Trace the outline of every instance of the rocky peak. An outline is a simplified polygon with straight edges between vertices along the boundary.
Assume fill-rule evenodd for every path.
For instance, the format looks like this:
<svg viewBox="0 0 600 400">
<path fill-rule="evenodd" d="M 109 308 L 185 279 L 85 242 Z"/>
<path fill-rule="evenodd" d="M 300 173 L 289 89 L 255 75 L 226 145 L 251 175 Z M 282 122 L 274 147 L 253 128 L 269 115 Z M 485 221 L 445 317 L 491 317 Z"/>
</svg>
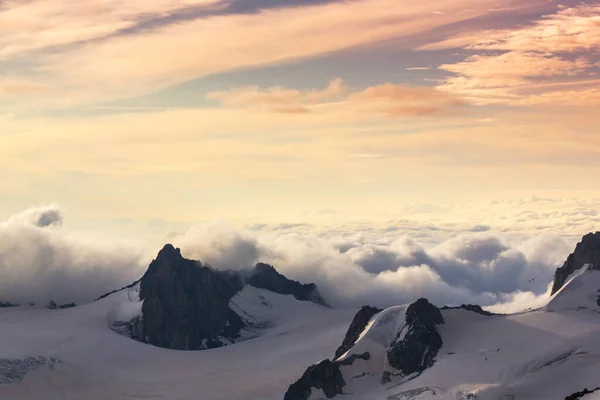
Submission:
<svg viewBox="0 0 600 400">
<path fill-rule="evenodd" d="M 161 347 L 184 350 L 194 350 L 222 346 L 222 339 L 232 339 L 238 336 L 245 323 L 229 307 L 229 300 L 244 286 L 241 277 L 233 273 L 214 270 L 201 264 L 200 262 L 183 258 L 179 249 L 167 244 L 150 265 L 140 282 L 140 299 L 145 300 L 142 307 L 143 321 L 143 330 L 142 337 L 145 342 Z"/>
<path fill-rule="evenodd" d="M 581 268 L 586 264 L 591 264 L 591 269 L 600 270 L 600 232 L 586 234 L 577 245 L 573 253 L 570 254 L 563 266 L 557 269 L 554 276 L 554 281 L 552 289 L 552 294 L 556 293 L 564 284 L 569 276 L 570 275 Z"/>
<path fill-rule="evenodd" d="M 241 330 L 246 327 L 247 322 L 229 307 L 231 299 L 247 284 L 281 294 L 290 294 L 301 300 L 312 301 L 319 304 L 326 305 L 314 284 L 303 284 L 288 279 L 276 271 L 274 267 L 266 264 L 258 264 L 252 271 L 226 271 L 216 270 L 197 261 L 184 258 L 179 249 L 168 243 L 159 252 L 141 279 L 121 289 L 131 288 L 139 284 L 139 299 L 143 300 L 141 317 L 137 317 L 125 324 L 127 335 L 137 340 L 160 347 L 182 350 L 197 350 L 218 347 L 233 343 L 240 335 Z M 111 295 L 114 291 L 99 298 Z"/>
<path fill-rule="evenodd" d="M 407 308 L 405 316 L 406 325 L 398 337 L 391 345 L 387 353 L 387 358 L 390 366 L 399 371 L 406 376 L 415 373 L 420 373 L 434 364 L 437 354 L 443 343 L 436 326 L 445 322 L 440 310 L 426 299 L 423 298 L 418 300 Z"/>
<path fill-rule="evenodd" d="M 349 327 L 341 346 L 335 351 L 335 359 L 339 358 L 345 353 L 352 348 L 362 333 L 373 316 L 382 311 L 382 310 L 375 307 L 367 306 L 363 306 L 357 313 L 354 318 Z"/>
<path fill-rule="evenodd" d="M 277 293 L 287 295 L 292 295 L 297 299 L 303 301 L 310 301 L 321 305 L 328 306 L 319 293 L 317 287 L 314 283 L 304 284 L 287 278 L 276 270 L 273 266 L 259 262 L 249 274 L 247 279 L 247 283 L 255 287 L 268 290 Z"/>
</svg>

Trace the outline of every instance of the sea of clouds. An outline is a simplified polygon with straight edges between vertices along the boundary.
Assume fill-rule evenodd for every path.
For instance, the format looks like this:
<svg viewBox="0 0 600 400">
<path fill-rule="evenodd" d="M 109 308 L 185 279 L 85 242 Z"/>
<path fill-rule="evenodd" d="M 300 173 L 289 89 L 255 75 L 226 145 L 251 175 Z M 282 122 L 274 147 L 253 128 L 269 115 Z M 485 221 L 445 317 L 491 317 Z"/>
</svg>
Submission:
<svg viewBox="0 0 600 400">
<path fill-rule="evenodd" d="M 498 311 L 510 312 L 537 305 L 547 297 L 554 270 L 564 262 L 573 247 L 560 237 L 546 233 L 515 242 L 486 230 L 458 233 L 438 243 L 424 243 L 403 233 L 372 231 L 324 233 L 303 229 L 247 229 L 220 222 L 192 225 L 183 233 L 171 235 L 168 241 L 181 248 L 184 256 L 197 259 L 218 269 L 249 269 L 259 261 L 272 264 L 287 277 L 304 282 L 315 282 L 324 298 L 335 307 L 355 307 L 367 304 L 383 307 L 411 302 L 420 297 L 426 297 L 438 305 L 476 303 Z M 23 304 L 34 303 L 43 305 L 53 300 L 60 304 L 74 301 L 78 304 L 91 301 L 103 294 L 139 279 L 152 259 L 167 239 L 162 241 L 122 238 L 91 232 L 70 231 L 63 226 L 64 214 L 56 204 L 28 209 L 0 223 L 0 300 Z"/>
</svg>

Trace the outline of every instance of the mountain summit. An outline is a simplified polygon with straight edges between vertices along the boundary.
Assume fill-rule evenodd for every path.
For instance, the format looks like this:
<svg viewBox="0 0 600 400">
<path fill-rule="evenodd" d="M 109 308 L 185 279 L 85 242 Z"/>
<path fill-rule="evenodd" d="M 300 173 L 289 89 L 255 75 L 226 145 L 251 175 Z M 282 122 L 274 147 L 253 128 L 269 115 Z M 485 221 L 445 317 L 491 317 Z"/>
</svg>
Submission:
<svg viewBox="0 0 600 400">
<path fill-rule="evenodd" d="M 573 253 L 569 255 L 563 266 L 557 269 L 554 276 L 554 280 L 551 294 L 554 295 L 565 283 L 570 275 L 571 275 L 576 271 L 581 269 L 584 265 L 589 265 L 590 270 L 600 270 L 600 232 L 586 234 L 577 245 Z"/>
<path fill-rule="evenodd" d="M 132 298 L 142 304 L 138 314 L 127 320 L 114 321 L 113 328 L 117 331 L 140 341 L 160 347 L 182 350 L 195 350 L 219 347 L 232 343 L 239 339 L 245 330 L 269 323 L 268 321 L 257 322 L 243 305 L 254 292 L 242 299 L 235 299 L 246 286 L 256 289 L 262 289 L 282 295 L 292 295 L 297 301 L 309 301 L 323 306 L 327 306 L 314 283 L 304 284 L 288 279 L 272 266 L 265 264 L 258 264 L 253 270 L 247 271 L 216 270 L 197 261 L 184 258 L 179 249 L 167 243 L 152 262 L 138 284 L 130 285 L 129 289 L 139 290 L 139 299 Z"/>
</svg>

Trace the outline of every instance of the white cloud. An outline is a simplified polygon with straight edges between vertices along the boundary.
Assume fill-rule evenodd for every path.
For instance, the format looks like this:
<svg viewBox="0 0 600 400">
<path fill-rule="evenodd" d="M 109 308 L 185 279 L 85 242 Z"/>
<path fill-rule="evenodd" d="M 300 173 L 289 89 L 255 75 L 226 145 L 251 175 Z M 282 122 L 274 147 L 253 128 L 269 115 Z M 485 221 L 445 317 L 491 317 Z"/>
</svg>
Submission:
<svg viewBox="0 0 600 400">
<path fill-rule="evenodd" d="M 508 308 L 525 305 L 528 301 L 542 299 L 554 272 L 571 249 L 562 239 L 551 235 L 544 235 L 523 241 L 516 245 L 488 232 L 462 234 L 435 245 L 427 245 L 395 231 L 367 230 L 342 233 L 324 233 L 264 228 L 258 231 L 246 231 L 224 223 L 198 224 L 169 240 L 181 248 L 185 257 L 197 259 L 218 269 L 247 269 L 259 261 L 273 264 L 280 272 L 293 279 L 316 283 L 327 300 L 336 306 L 356 306 L 371 304 L 382 307 L 411 302 L 420 297 L 426 297 L 439 305 L 470 303 Z M 144 243 L 87 232 L 72 232 L 61 226 L 62 213 L 56 205 L 27 210 L 0 224 L 0 299 L 22 303 L 35 302 L 42 305 L 53 299 L 58 303 L 90 301 L 104 293 L 116 289 L 141 277 L 149 262 L 164 243 Z"/>
<path fill-rule="evenodd" d="M 125 282 L 132 282 L 140 277 L 144 270 L 143 265 L 146 261 L 140 246 L 133 241 L 120 239 L 99 234 L 67 231 L 61 228 L 62 214 L 56 204 L 46 207 L 39 207 L 27 210 L 10 218 L 6 223 L 0 223 L 0 299 L 14 303 L 26 304 L 32 302 L 43 306 L 52 300 L 60 304 L 74 301 L 78 303 L 90 301 L 104 293 L 123 286 Z"/>
</svg>

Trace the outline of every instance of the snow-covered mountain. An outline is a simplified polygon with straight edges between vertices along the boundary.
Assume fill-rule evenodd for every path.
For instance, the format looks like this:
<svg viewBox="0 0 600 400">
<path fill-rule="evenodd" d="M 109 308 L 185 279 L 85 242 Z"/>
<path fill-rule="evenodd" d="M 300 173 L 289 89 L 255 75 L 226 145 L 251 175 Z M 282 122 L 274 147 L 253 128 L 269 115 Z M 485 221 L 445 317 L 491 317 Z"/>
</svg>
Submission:
<svg viewBox="0 0 600 400">
<path fill-rule="evenodd" d="M 392 307 L 379 312 L 365 308 L 358 313 L 346 335 L 343 354 L 338 350 L 333 360 L 325 360 L 311 366 L 287 391 L 284 400 L 312 400 L 328 398 L 387 400 L 456 399 L 498 400 L 503 399 L 600 399 L 600 373 L 600 233 L 586 235 L 562 268 L 558 269 L 553 287 L 555 292 L 542 308 L 510 315 L 495 315 L 474 306 L 436 308 L 424 298 L 408 306 Z M 365 312 L 372 315 L 367 321 Z"/>
<path fill-rule="evenodd" d="M 285 400 L 338 398 L 343 399 L 387 400 L 584 399 L 600 398 L 600 356 L 600 249 L 600 234 L 587 235 L 555 277 L 555 292 L 541 308 L 511 315 L 495 315 L 473 305 L 440 309 L 425 299 L 383 310 L 370 307 L 347 310 L 327 308 L 314 285 L 291 281 L 264 263 L 247 272 L 218 272 L 195 261 L 184 259 L 176 248 L 165 246 L 140 281 L 106 295 L 92 303 L 70 308 L 45 309 L 28 306 L 0 308 L 0 399 L 120 399 Z"/>
</svg>

